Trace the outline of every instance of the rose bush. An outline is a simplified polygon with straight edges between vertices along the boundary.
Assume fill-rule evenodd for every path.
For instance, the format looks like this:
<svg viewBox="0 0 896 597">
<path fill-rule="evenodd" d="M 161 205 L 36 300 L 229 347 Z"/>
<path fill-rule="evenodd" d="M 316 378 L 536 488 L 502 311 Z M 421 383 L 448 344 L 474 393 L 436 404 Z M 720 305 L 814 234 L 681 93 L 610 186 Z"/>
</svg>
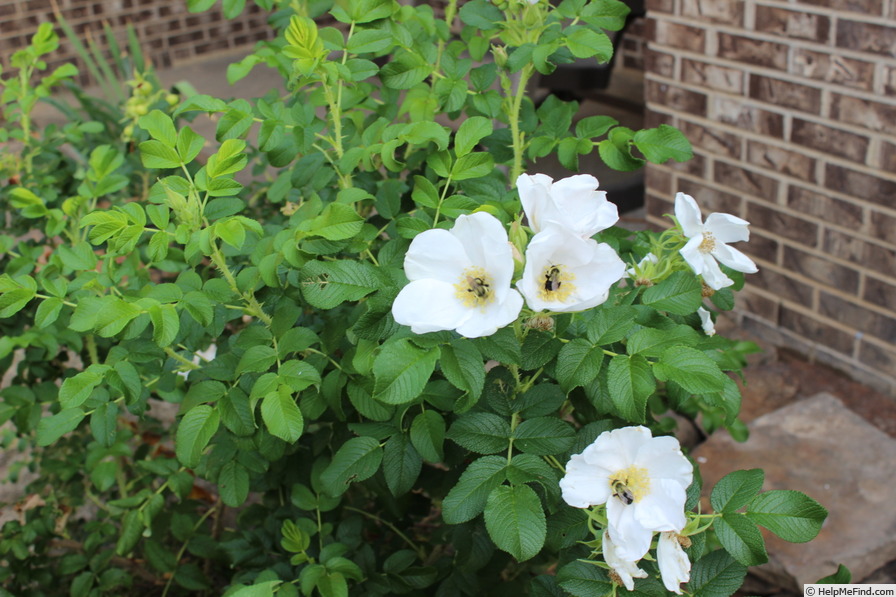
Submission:
<svg viewBox="0 0 896 597">
<path fill-rule="evenodd" d="M 532 77 L 577 59 L 608 61 L 613 48 L 604 31 L 622 28 L 627 8 L 616 0 L 446 2 L 444 14 L 387 0 L 313 1 L 258 0 L 278 34 L 227 71 L 233 83 L 255 68 L 276 68 L 287 91 L 264 90 L 252 101 L 166 93 L 143 64 L 133 61 L 131 95 L 115 105 L 79 96 L 65 127 L 34 131 L 33 104 L 73 73 L 71 67 L 37 77 L 58 40 L 50 25 L 41 26 L 30 47 L 14 55 L 3 81 L 4 139 L 24 147 L 20 159 L 5 159 L 1 207 L 8 226 L 0 241 L 0 362 L 10 383 L 0 391 L 5 450 L 20 450 L 33 477 L 18 520 L 5 523 L 0 541 L 0 587 L 14 595 L 225 594 L 234 597 L 281 595 L 610 595 L 622 590 L 725 596 L 736 591 L 748 567 L 767 560 L 759 525 L 792 542 L 814 538 L 827 514 L 821 505 L 795 491 L 762 491 L 762 471 L 734 471 L 710 491 L 711 513 L 696 511 L 701 490 L 699 471 L 673 440 L 671 411 L 744 439 L 736 376 L 753 346 L 714 335 L 713 315 L 731 309 L 750 261 L 725 243 L 747 239 L 746 222 L 715 213 L 702 222 L 698 206 L 679 195 L 672 226 L 663 233 L 619 229 L 616 208 L 592 176 L 578 173 L 578 157 L 596 152 L 609 167 L 624 170 L 691 156 L 688 140 L 669 125 L 634 132 L 605 116 L 575 119 L 578 105 L 550 96 L 538 106 L 524 93 Z M 525 164 L 554 152 L 572 175 L 555 181 Z M 209 115 L 217 121 L 214 139 L 199 136 L 192 123 Z M 215 0 L 188 0 L 192 12 L 208 11 Z M 238 14 L 244 2 L 223 0 L 224 14 Z"/>
</svg>

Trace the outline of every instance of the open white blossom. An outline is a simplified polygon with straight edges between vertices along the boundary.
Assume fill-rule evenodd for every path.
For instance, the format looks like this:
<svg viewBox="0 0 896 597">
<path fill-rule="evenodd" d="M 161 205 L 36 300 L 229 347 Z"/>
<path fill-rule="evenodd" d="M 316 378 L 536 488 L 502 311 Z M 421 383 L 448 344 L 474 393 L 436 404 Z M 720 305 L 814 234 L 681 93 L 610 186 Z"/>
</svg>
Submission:
<svg viewBox="0 0 896 597">
<path fill-rule="evenodd" d="M 549 226 L 534 236 L 526 249 L 526 261 L 522 279 L 517 284 L 529 307 L 535 311 L 547 310 L 557 312 L 582 311 L 603 303 L 608 297 L 610 287 L 624 276 L 625 264 L 608 244 L 597 242 L 589 238 L 583 238 L 565 229 L 554 226 Z"/>
<path fill-rule="evenodd" d="M 711 313 L 706 309 L 702 307 L 698 307 L 697 313 L 701 320 L 702 328 L 705 334 L 710 337 L 715 335 L 715 328 L 714 323 L 711 317 Z"/>
<path fill-rule="evenodd" d="M 618 207 L 606 199 L 606 192 L 597 190 L 598 180 L 592 175 L 575 175 L 554 182 L 552 178 L 544 174 L 527 175 L 522 173 L 516 181 L 522 205 L 530 227 L 537 233 L 552 225 L 567 229 L 583 238 L 587 238 L 615 224 L 618 220 Z"/>
<path fill-rule="evenodd" d="M 688 582 L 690 575 L 691 563 L 680 542 L 676 532 L 662 532 L 659 536 L 657 551 L 657 558 L 662 580 L 666 589 L 682 595 L 680 584 Z"/>
<path fill-rule="evenodd" d="M 715 290 L 731 286 L 733 282 L 720 268 L 717 261 L 737 271 L 747 273 L 756 273 L 758 270 L 754 262 L 740 251 L 727 245 L 727 243 L 749 240 L 748 222 L 733 215 L 721 213 L 711 213 L 703 223 L 701 211 L 695 200 L 689 195 L 680 192 L 676 195 L 674 207 L 675 215 L 684 234 L 689 240 L 679 252 L 696 274 L 701 275 L 708 286 Z"/>
<path fill-rule="evenodd" d="M 462 335 L 471 338 L 491 335 L 517 318 L 523 304 L 521 295 L 510 287 L 514 264 L 506 230 L 499 220 L 487 213 L 478 212 L 468 215 L 460 215 L 451 230 L 433 229 L 421 233 L 414 238 L 405 257 L 404 268 L 410 283 L 401 290 L 393 303 L 392 313 L 397 323 L 410 326 L 413 332 L 420 334 L 436 331 L 455 330 Z"/>
<path fill-rule="evenodd" d="M 680 531 L 686 523 L 684 509 L 686 490 L 693 478 L 692 465 L 682 453 L 678 440 L 673 437 L 653 437 L 649 429 L 641 425 L 604 432 L 580 454 L 573 455 L 566 467 L 566 474 L 560 482 L 563 499 L 571 506 L 581 508 L 605 504 L 608 521 L 608 529 L 616 547 L 616 554 L 620 559 L 633 562 L 640 560 L 649 550 L 653 532 Z"/>
<path fill-rule="evenodd" d="M 619 557 L 616 545 L 613 543 L 607 530 L 603 532 L 602 547 L 603 555 L 605 561 L 621 580 L 628 591 L 634 591 L 634 578 L 645 578 L 648 576 L 646 572 L 638 567 L 638 561 L 629 561 Z"/>
</svg>

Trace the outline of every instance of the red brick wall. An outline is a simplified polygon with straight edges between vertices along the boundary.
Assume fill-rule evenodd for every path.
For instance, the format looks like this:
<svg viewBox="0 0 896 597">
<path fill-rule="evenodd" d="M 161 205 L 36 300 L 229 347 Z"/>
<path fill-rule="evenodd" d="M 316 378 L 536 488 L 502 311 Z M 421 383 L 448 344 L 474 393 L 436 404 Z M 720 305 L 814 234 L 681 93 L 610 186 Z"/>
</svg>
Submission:
<svg viewBox="0 0 896 597">
<path fill-rule="evenodd" d="M 696 159 L 686 164 L 652 167 L 648 169 L 648 216 L 658 225 L 676 191 L 691 193 L 705 210 L 730 212 L 751 221 L 752 239 L 743 249 L 756 260 L 761 272 L 750 277 L 740 303 L 744 327 L 853 373 L 858 379 L 896 395 L 896 81 L 896 0 L 648 0 L 646 71 L 647 125 L 667 123 L 680 127 L 693 143 Z"/>
<path fill-rule="evenodd" d="M 212 52 L 249 46 L 258 40 L 271 37 L 272 31 L 266 21 L 267 16 L 250 1 L 243 15 L 231 21 L 224 19 L 219 4 L 213 9 L 204 13 L 192 14 L 187 11 L 186 0 L 55 0 L 61 13 L 83 40 L 91 37 L 106 47 L 102 24 L 106 22 L 114 29 L 119 44 L 126 44 L 126 24 L 133 24 L 142 43 L 143 51 L 156 67 L 164 67 Z M 26 46 L 41 22 L 54 22 L 52 0 L 0 0 L 0 59 L 7 67 L 9 57 L 17 50 Z M 55 28 L 61 39 L 60 48 L 49 57 L 49 67 L 74 61 L 82 73 L 82 83 L 89 83 L 89 76 L 60 28 Z"/>
</svg>

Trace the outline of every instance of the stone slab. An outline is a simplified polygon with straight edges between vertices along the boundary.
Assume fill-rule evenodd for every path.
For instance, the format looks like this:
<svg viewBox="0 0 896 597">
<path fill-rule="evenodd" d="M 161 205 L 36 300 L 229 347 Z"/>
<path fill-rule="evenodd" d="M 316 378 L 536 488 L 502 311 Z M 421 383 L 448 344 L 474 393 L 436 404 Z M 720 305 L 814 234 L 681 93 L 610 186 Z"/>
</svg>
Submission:
<svg viewBox="0 0 896 597">
<path fill-rule="evenodd" d="M 763 490 L 792 489 L 806 493 L 828 509 L 829 515 L 817 538 L 808 544 L 792 544 L 765 533 L 770 562 L 762 566 L 751 568 L 751 572 L 782 589 L 802 593 L 802 585 L 834 573 L 841 562 L 852 570 L 854 582 L 859 582 L 896 556 L 896 441 L 844 406 L 842 402 L 829 393 L 821 393 L 758 417 L 749 424 L 750 438 L 742 445 L 723 432 L 716 433 L 691 454 L 700 464 L 704 480 L 704 507 L 708 509 L 708 496 L 715 483 L 728 472 L 741 469 L 763 468 L 766 474 Z"/>
</svg>

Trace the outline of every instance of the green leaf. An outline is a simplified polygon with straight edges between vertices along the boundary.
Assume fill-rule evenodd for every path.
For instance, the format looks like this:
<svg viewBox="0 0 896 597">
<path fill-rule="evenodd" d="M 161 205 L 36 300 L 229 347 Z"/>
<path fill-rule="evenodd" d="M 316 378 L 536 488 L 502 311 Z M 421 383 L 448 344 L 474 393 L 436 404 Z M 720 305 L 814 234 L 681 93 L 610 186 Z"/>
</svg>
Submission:
<svg viewBox="0 0 896 597">
<path fill-rule="evenodd" d="M 246 501 L 249 491 L 249 474 L 245 467 L 236 460 L 231 460 L 224 464 L 219 474 L 217 483 L 219 488 L 220 497 L 224 504 L 231 507 L 239 507 Z"/>
<path fill-rule="evenodd" d="M 646 129 L 636 132 L 633 138 L 634 144 L 644 155 L 648 161 L 659 164 L 664 163 L 670 159 L 680 162 L 693 158 L 693 151 L 690 143 L 687 139 L 678 129 L 662 123 L 658 128 Z"/>
<path fill-rule="evenodd" d="M 116 543 L 115 552 L 120 556 L 125 556 L 131 552 L 141 537 L 145 527 L 140 510 L 133 509 L 126 512 L 122 519 L 122 526 Z"/>
<path fill-rule="evenodd" d="M 484 518 L 487 531 L 497 547 L 511 554 L 520 562 L 530 559 L 539 553 L 544 544 L 546 536 L 546 522 L 541 502 L 535 492 L 526 485 L 510 486 L 502 485 L 497 487 L 489 494 L 484 512 Z"/>
<path fill-rule="evenodd" d="M 510 424 L 505 419 L 497 415 L 489 413 L 468 413 L 457 419 L 451 427 L 448 433 L 448 438 L 466 449 L 481 454 L 490 454 L 506 452 L 511 434 Z"/>
<path fill-rule="evenodd" d="M 466 119 L 460 126 L 455 136 L 455 153 L 459 157 L 469 154 L 478 143 L 484 138 L 492 134 L 493 130 L 493 124 L 492 120 L 481 116 L 473 116 Z"/>
<path fill-rule="evenodd" d="M 786 541 L 802 543 L 813 539 L 818 533 L 828 513 L 826 509 L 813 499 L 798 491 L 786 490 L 774 490 L 760 494 L 747 505 L 746 516 L 755 523 L 761 525 Z"/>
<path fill-rule="evenodd" d="M 733 513 L 745 506 L 750 500 L 760 492 L 764 481 L 764 471 L 759 469 L 733 471 L 720 479 L 713 489 L 710 498 L 711 506 L 715 512 Z"/>
<path fill-rule="evenodd" d="M 346 47 L 347 51 L 353 54 L 376 53 L 389 49 L 392 45 L 393 38 L 391 32 L 387 30 L 375 29 L 370 29 L 357 32 L 348 40 Z"/>
<path fill-rule="evenodd" d="M 176 145 L 176 149 L 183 163 L 187 164 L 197 157 L 204 147 L 205 139 L 193 131 L 189 126 L 186 126 L 178 132 Z"/>
<path fill-rule="evenodd" d="M 151 169 L 164 169 L 179 168 L 181 164 L 180 158 L 176 150 L 173 148 L 174 144 L 170 146 L 156 140 L 149 140 L 139 144 L 140 157 L 144 167 Z"/>
<path fill-rule="evenodd" d="M 95 409 L 90 419 L 90 426 L 92 434 L 99 444 L 105 447 L 109 447 L 113 445 L 117 436 L 118 426 L 117 420 L 119 408 L 116 402 L 109 402 L 101 405 Z"/>
<path fill-rule="evenodd" d="M 768 556 L 765 549 L 763 537 L 757 526 L 741 514 L 727 513 L 720 518 L 715 520 L 714 527 L 717 537 L 723 548 L 739 562 L 746 566 L 753 566 L 762 564 L 768 561 Z"/>
<path fill-rule="evenodd" d="M 493 172 L 495 166 L 493 157 L 490 153 L 484 152 L 476 152 L 460 156 L 451 169 L 451 178 L 455 181 L 459 181 L 483 177 L 488 175 Z"/>
<path fill-rule="evenodd" d="M 563 346 L 558 355 L 556 370 L 556 377 L 566 393 L 577 386 L 584 386 L 592 382 L 600 371 L 604 359 L 603 349 L 582 338 L 575 338 Z"/>
<path fill-rule="evenodd" d="M 457 483 L 448 493 L 442 503 L 442 513 L 444 521 L 449 524 L 458 524 L 471 520 L 483 511 L 489 495 L 493 489 L 502 484 L 506 476 L 505 470 L 507 465 L 506 458 L 502 456 L 485 456 L 472 462 L 461 475 Z"/>
<path fill-rule="evenodd" d="M 552 455 L 564 452 L 572 446 L 575 438 L 575 432 L 569 424 L 554 417 L 538 417 L 523 421 L 514 431 L 514 445 L 524 452 L 539 455 Z"/>
<path fill-rule="evenodd" d="M 421 58 L 405 54 L 399 59 L 385 64 L 380 71 L 380 77 L 385 87 L 398 90 L 406 90 L 411 88 L 422 82 L 431 72 L 432 66 L 424 62 Z"/>
<path fill-rule="evenodd" d="M 65 434 L 75 429 L 85 417 L 84 411 L 77 407 L 63 409 L 58 413 L 49 417 L 42 418 L 39 422 L 37 428 L 37 445 L 44 447 L 52 444 Z"/>
<path fill-rule="evenodd" d="M 439 194 L 437 189 L 434 184 L 422 176 L 416 175 L 414 178 L 414 187 L 412 193 L 412 198 L 415 203 L 424 207 L 437 208 L 439 201 Z"/>
<path fill-rule="evenodd" d="M 575 560 L 561 567 L 557 575 L 557 583 L 565 590 L 576 597 L 601 597 L 611 594 L 616 595 L 615 585 L 608 578 L 606 571 L 591 562 L 579 560 Z"/>
<path fill-rule="evenodd" d="M 410 437 L 412 444 L 423 459 L 429 462 L 441 462 L 444 458 L 443 452 L 446 424 L 441 414 L 434 410 L 427 410 L 416 416 L 411 426 Z"/>
<path fill-rule="evenodd" d="M 328 494 L 335 497 L 340 495 L 346 491 L 351 483 L 365 480 L 374 475 L 379 468 L 383 458 L 383 451 L 378 441 L 371 437 L 362 436 L 350 439 L 340 447 L 333 459 L 321 475 L 320 480 L 322 486 Z"/>
<path fill-rule="evenodd" d="M 322 309 L 331 309 L 346 301 L 354 301 L 364 297 L 381 287 L 382 283 L 375 268 L 366 262 L 345 260 L 332 262 L 310 261 L 301 269 L 301 290 L 306 301 L 313 306 Z"/>
<path fill-rule="evenodd" d="M 34 297 L 36 293 L 37 286 L 34 280 L 27 276 L 18 277 L 14 279 L 4 275 L 3 285 L 0 289 L 0 318 L 5 318 L 10 317 L 18 312 L 26 306 Z"/>
<path fill-rule="evenodd" d="M 85 370 L 72 377 L 65 379 L 62 383 L 59 392 L 59 402 L 63 409 L 69 409 L 80 406 L 89 398 L 95 387 L 101 383 L 106 373 L 110 368 L 105 365 L 91 365 Z"/>
<path fill-rule="evenodd" d="M 46 327 L 56 321 L 64 304 L 64 300 L 57 298 L 50 298 L 42 301 L 38 307 L 35 316 L 35 325 L 40 328 Z"/>
<path fill-rule="evenodd" d="M 189 468 L 194 468 L 198 465 L 204 450 L 219 428 L 220 416 L 218 411 L 207 405 L 200 405 L 194 407 L 186 413 L 180 422 L 177 429 L 175 449 L 178 460 L 185 466 Z"/>
<path fill-rule="evenodd" d="M 485 381 L 486 373 L 481 354 L 474 343 L 465 339 L 459 339 L 441 348 L 440 363 L 442 370 L 447 380 L 458 389 L 471 394 L 477 401 L 482 393 Z"/>
<path fill-rule="evenodd" d="M 460 19 L 466 24 L 484 30 L 489 30 L 498 28 L 504 17 L 503 13 L 495 6 L 486 0 L 471 0 L 463 4 L 459 13 Z"/>
<path fill-rule="evenodd" d="M 265 345 L 258 345 L 250 348 L 242 355 L 236 369 L 236 375 L 238 376 L 248 372 L 257 372 L 262 373 L 267 371 L 277 361 L 277 354 L 273 347 Z"/>
<path fill-rule="evenodd" d="M 412 145 L 424 145 L 430 142 L 435 143 L 440 151 L 447 148 L 449 139 L 448 132 L 443 126 L 435 122 L 427 121 L 422 122 L 417 122 L 405 125 L 398 139 L 403 140 Z"/>
<path fill-rule="evenodd" d="M 674 346 L 665 350 L 660 357 L 659 361 L 654 366 L 654 375 L 661 381 L 671 380 L 677 383 L 690 393 L 699 394 L 721 391 L 725 384 L 726 376 L 706 353 L 686 346 Z"/>
<path fill-rule="evenodd" d="M 433 372 L 440 353 L 438 347 L 423 349 L 415 346 L 407 337 L 396 341 L 386 343 L 374 360 L 373 369 L 375 379 L 374 398 L 388 404 L 403 404 L 411 402 L 418 398 Z"/>
<path fill-rule="evenodd" d="M 740 588 L 748 569 L 723 550 L 716 550 L 704 556 L 692 566 L 690 581 L 683 590 L 695 597 L 728 597 Z"/>
<path fill-rule="evenodd" d="M 177 132 L 171 118 L 160 110 L 155 109 L 138 119 L 138 125 L 149 133 L 152 138 L 157 140 L 169 148 L 174 148 L 177 140 Z"/>
<path fill-rule="evenodd" d="M 521 395 L 516 402 L 515 409 L 525 418 L 531 419 L 532 418 L 556 413 L 564 403 L 566 395 L 558 385 L 549 383 L 542 383 L 531 388 Z"/>
<path fill-rule="evenodd" d="M 822 578 L 816 581 L 816 584 L 847 584 L 851 583 L 852 577 L 852 573 L 847 567 L 840 563 L 837 570 L 834 574 Z"/>
<path fill-rule="evenodd" d="M 621 306 L 617 307 L 602 307 L 588 323 L 586 333 L 588 340 L 594 344 L 603 346 L 617 342 L 625 337 L 635 324 L 637 312 L 635 308 L 630 306 Z"/>
<path fill-rule="evenodd" d="M 679 315 L 688 315 L 696 312 L 702 303 L 702 286 L 692 272 L 679 271 L 674 273 L 661 282 L 647 289 L 642 296 L 642 303 L 660 311 L 666 311 Z"/>
<path fill-rule="evenodd" d="M 530 330 L 523 343 L 522 350 L 521 367 L 525 370 L 535 370 L 545 365 L 557 355 L 562 345 L 561 341 L 550 334 L 543 332 Z"/>
<path fill-rule="evenodd" d="M 214 304 L 210 298 L 202 292 L 197 290 L 194 290 L 186 293 L 180 303 L 192 317 L 201 325 L 206 326 L 212 323 L 214 312 Z"/>
<path fill-rule="evenodd" d="M 610 397 L 620 416 L 630 422 L 641 423 L 645 422 L 645 412 L 647 400 L 655 389 L 655 380 L 649 364 L 641 355 L 636 354 L 631 356 L 617 355 L 611 359 L 608 371 L 608 384 Z"/>
<path fill-rule="evenodd" d="M 180 327 L 180 320 L 174 305 L 170 304 L 163 305 L 154 305 L 148 309 L 154 329 L 153 340 L 159 347 L 165 347 L 171 344 L 178 334 Z"/>
<path fill-rule="evenodd" d="M 599 62 L 608 62 L 613 54 L 613 47 L 612 42 L 606 34 L 586 27 L 576 27 L 573 32 L 566 37 L 567 46 L 572 54 L 578 59 L 596 57 Z"/>
<path fill-rule="evenodd" d="M 352 238 L 360 232 L 365 220 L 358 215 L 354 207 L 339 203 L 330 203 L 321 214 L 309 222 L 307 229 L 310 235 L 315 235 L 334 241 Z"/>
<path fill-rule="evenodd" d="M 295 443 L 302 434 L 304 423 L 303 416 L 293 397 L 292 389 L 286 385 L 280 385 L 276 391 L 268 393 L 264 398 L 261 405 L 261 414 L 267 428 L 271 434 L 289 443 Z"/>
<path fill-rule="evenodd" d="M 618 124 L 618 121 L 608 116 L 596 115 L 598 116 L 590 116 L 583 118 L 577 122 L 575 127 L 576 137 L 583 139 L 591 139 L 603 135 L 612 127 Z"/>
<path fill-rule="evenodd" d="M 393 496 L 398 497 L 410 491 L 420 474 L 423 460 L 414 447 L 407 435 L 399 433 L 392 436 L 385 444 L 382 465 L 386 483 Z"/>
<path fill-rule="evenodd" d="M 644 165 L 645 161 L 639 158 L 632 156 L 630 143 L 633 133 L 630 129 L 618 126 L 610 130 L 609 134 L 609 138 L 602 140 L 598 145 L 599 154 L 603 162 L 609 167 L 615 170 L 625 172 L 638 170 Z"/>
<path fill-rule="evenodd" d="M 692 327 L 685 325 L 678 325 L 667 329 L 645 328 L 640 329 L 629 338 L 627 349 L 630 354 L 638 354 L 648 357 L 660 357 L 666 350 L 679 346 L 695 345 L 700 339 L 699 335 Z"/>
</svg>

